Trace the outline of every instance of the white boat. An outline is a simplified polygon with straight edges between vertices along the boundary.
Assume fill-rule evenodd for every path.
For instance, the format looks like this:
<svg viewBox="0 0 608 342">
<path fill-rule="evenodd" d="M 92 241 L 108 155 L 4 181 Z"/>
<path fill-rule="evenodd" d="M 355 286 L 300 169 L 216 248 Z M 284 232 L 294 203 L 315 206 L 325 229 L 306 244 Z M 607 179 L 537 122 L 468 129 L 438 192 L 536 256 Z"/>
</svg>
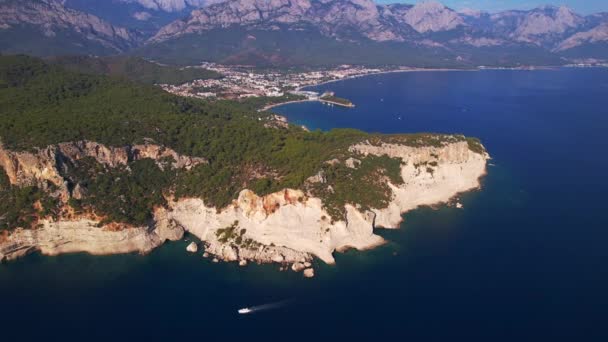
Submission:
<svg viewBox="0 0 608 342">
<path fill-rule="evenodd" d="M 252 312 L 253 311 L 249 308 L 241 308 L 243 309 L 239 309 L 238 312 L 240 314 L 247 314 Z"/>
</svg>

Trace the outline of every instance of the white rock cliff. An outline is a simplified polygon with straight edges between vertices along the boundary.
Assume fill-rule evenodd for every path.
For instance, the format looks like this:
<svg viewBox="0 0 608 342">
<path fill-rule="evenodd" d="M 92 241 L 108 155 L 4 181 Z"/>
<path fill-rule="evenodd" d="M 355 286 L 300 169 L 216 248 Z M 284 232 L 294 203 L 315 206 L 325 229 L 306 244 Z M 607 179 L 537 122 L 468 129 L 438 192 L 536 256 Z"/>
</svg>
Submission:
<svg viewBox="0 0 608 342">
<path fill-rule="evenodd" d="M 395 144 L 372 145 L 361 144 L 350 147 L 351 151 L 364 155 L 385 155 L 402 158 L 401 175 L 405 183 L 399 186 L 389 184 L 393 194 L 388 208 L 361 212 L 354 204 L 346 206 L 347 213 L 346 220 L 333 222 L 323 206 L 322 199 L 312 197 L 300 190 L 288 189 L 262 197 L 244 189 L 232 204 L 220 210 L 205 205 L 204 201 L 196 198 L 171 200 L 166 208 L 156 208 L 153 221 L 146 227 L 119 227 L 115 224 L 99 227 L 97 222 L 88 218 L 75 218 L 55 221 L 43 220 L 35 230 L 18 229 L 8 236 L 0 237 L 0 259 L 13 259 L 33 251 L 49 255 L 72 252 L 85 252 L 93 254 L 109 254 L 134 252 L 147 253 L 167 240 L 180 240 L 185 232 L 190 232 L 205 243 L 205 252 L 227 261 L 247 260 L 261 263 L 308 264 L 315 257 L 327 263 L 334 263 L 333 252 L 352 248 L 363 250 L 373 248 L 384 243 L 384 239 L 373 232 L 376 227 L 397 228 L 402 220 L 402 214 L 419 206 L 446 202 L 456 195 L 479 187 L 479 178 L 485 174 L 488 155 L 471 151 L 466 141 L 447 143 L 440 147 L 413 147 Z M 18 184 L 46 180 L 59 183 L 59 176 L 50 158 L 49 152 L 61 151 L 62 155 L 76 158 L 81 155 L 91 155 L 104 163 L 123 163 L 134 157 L 132 152 L 143 148 L 112 149 L 90 142 L 53 146 L 36 153 L 16 153 L 0 148 L 0 165 L 6 169 L 12 184 Z M 134 154 L 153 158 L 175 152 L 156 146 L 149 146 L 145 149 L 164 152 Z M 177 155 L 174 160 L 181 167 L 187 167 L 194 163 L 203 161 Z M 79 153 L 67 153 L 74 148 Z"/>
</svg>

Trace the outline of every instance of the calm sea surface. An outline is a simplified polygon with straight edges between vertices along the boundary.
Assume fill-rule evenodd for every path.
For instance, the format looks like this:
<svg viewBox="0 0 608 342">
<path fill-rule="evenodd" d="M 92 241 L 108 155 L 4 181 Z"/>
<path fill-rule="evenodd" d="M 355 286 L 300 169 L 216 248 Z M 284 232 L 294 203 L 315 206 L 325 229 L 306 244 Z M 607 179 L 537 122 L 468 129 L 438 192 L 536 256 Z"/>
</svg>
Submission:
<svg viewBox="0 0 608 342">
<path fill-rule="evenodd" d="M 309 281 L 292 272 L 278 272 L 276 266 L 239 267 L 233 264 L 214 264 L 199 255 L 185 253 L 186 241 L 169 244 L 146 256 L 132 255 L 97 257 L 79 254 L 50 257 L 35 255 L 0 266 L 0 340 L 10 341 L 39 339 L 95 341 L 132 340 L 174 340 L 211 341 L 239 339 L 243 341 L 341 340 L 442 341 L 608 341 L 608 122 L 608 68 L 551 71 L 424 72 L 378 75 L 318 86 L 313 90 L 332 90 L 358 105 L 352 110 L 312 103 L 291 104 L 273 109 L 312 129 L 351 127 L 371 132 L 421 132 L 462 133 L 481 138 L 493 158 L 482 190 L 462 195 L 463 208 L 423 208 L 407 214 L 401 230 L 379 232 L 392 242 L 373 251 L 339 254 L 336 266 L 316 265 L 317 277 Z M 290 301 L 280 308 L 241 317 L 235 311 L 241 307 L 284 301 Z"/>
</svg>

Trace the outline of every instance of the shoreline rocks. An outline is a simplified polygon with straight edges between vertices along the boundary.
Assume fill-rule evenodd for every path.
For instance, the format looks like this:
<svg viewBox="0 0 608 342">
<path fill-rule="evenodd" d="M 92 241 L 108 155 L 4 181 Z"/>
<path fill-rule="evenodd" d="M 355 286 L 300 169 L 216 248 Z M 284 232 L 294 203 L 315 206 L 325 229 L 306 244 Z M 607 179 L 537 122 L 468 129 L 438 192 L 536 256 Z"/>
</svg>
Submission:
<svg viewBox="0 0 608 342">
<path fill-rule="evenodd" d="M 292 264 L 291 268 L 295 273 L 300 272 L 304 270 L 305 268 L 304 264 L 303 264 L 299 262 Z"/>
<path fill-rule="evenodd" d="M 196 253 L 198 250 L 198 246 L 195 242 L 191 242 L 187 247 L 186 250 L 191 253 Z"/>
<path fill-rule="evenodd" d="M 303 276 L 307 278 L 313 278 L 315 276 L 314 269 L 310 268 L 308 268 L 303 271 Z"/>
</svg>

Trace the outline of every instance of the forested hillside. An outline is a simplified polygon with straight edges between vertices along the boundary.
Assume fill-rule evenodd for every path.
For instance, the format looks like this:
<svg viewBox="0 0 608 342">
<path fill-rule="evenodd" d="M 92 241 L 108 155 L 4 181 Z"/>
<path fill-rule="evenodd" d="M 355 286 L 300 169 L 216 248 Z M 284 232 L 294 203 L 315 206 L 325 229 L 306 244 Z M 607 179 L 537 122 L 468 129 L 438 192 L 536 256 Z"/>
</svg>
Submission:
<svg viewBox="0 0 608 342">
<path fill-rule="evenodd" d="M 222 77 L 219 73 L 209 70 L 195 67 L 183 68 L 161 65 L 138 57 L 120 56 L 101 57 L 89 56 L 63 56 L 47 58 L 49 62 L 60 66 L 69 70 L 87 74 L 106 75 L 126 78 L 130 80 L 148 84 L 181 84 L 198 79 L 208 79 Z"/>
<path fill-rule="evenodd" d="M 386 139 L 396 139 L 403 144 L 420 145 L 439 144 L 443 141 L 465 140 L 463 136 L 419 135 L 378 136 L 347 129 L 326 132 L 308 132 L 297 126 L 283 128 L 272 124 L 272 116 L 251 111 L 241 104 L 223 101 L 211 103 L 195 99 L 177 97 L 154 87 L 114 78 L 76 73 L 27 56 L 5 56 L 0 58 L 0 136 L 5 149 L 32 151 L 54 144 L 87 140 L 118 147 L 147 142 L 169 147 L 184 155 L 202 157 L 209 161 L 188 171 L 175 169 L 144 160 L 135 161 L 124 167 L 108 167 L 85 158 L 65 167 L 62 177 L 71 185 L 86 189 L 84 198 L 67 202 L 77 211 L 95 213 L 113 221 L 142 225 L 150 218 L 153 207 L 165 205 L 167 195 L 202 197 L 209 206 L 226 207 L 245 187 L 263 195 L 286 188 L 308 188 L 313 195 L 323 196 L 328 210 L 335 219 L 344 216 L 344 203 L 357 203 L 364 207 L 384 207 L 390 192 L 384 176 L 398 182 L 400 160 L 383 157 L 360 157 L 362 167 L 354 169 L 326 161 L 335 159 L 344 160 L 353 154 L 347 150 L 350 145 L 365 140 L 378 143 Z M 35 187 L 19 190 L 3 181 L 2 198 L 19 198 L 19 201 L 4 201 L 4 217 L 17 217 L 10 222 L 4 221 L 4 227 L 16 227 L 36 220 L 23 218 L 44 216 L 52 213 L 64 204 Z M 323 186 L 308 186 L 305 180 L 322 170 L 327 177 Z M 43 198 L 45 206 L 33 205 Z M 480 145 L 470 140 L 472 149 Z"/>
</svg>

